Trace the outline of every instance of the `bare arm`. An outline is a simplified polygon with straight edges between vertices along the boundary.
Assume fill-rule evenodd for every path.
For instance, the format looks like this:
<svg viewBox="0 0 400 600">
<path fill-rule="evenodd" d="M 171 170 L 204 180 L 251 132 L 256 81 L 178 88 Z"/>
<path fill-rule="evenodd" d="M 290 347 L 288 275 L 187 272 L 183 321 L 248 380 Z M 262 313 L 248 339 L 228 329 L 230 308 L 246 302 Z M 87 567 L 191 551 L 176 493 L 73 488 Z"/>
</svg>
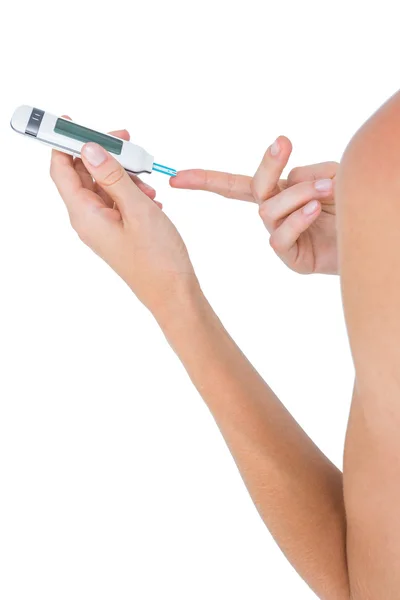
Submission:
<svg viewBox="0 0 400 600">
<path fill-rule="evenodd" d="M 342 486 L 342 474 L 319 450 L 299 426 L 233 342 L 201 293 L 197 291 L 172 314 L 170 310 L 159 321 L 170 343 L 181 359 L 194 383 L 207 404 L 223 434 L 258 510 L 282 550 L 301 575 L 321 598 L 343 600 L 349 598 L 345 545 L 345 521 Z"/>
<path fill-rule="evenodd" d="M 201 292 L 182 238 L 167 217 L 150 198 L 131 180 L 118 162 L 100 146 L 89 142 L 82 149 L 82 162 L 59 152 L 53 152 L 51 174 L 67 206 L 72 224 L 81 238 L 119 274 L 154 315 L 210 409 L 227 442 L 260 513 L 280 546 L 294 566 L 321 598 L 329 600 L 349 600 L 345 545 L 345 522 L 341 473 L 318 449 L 290 415 L 230 338 Z M 259 182 L 268 187 L 269 177 Z M 307 187 L 308 195 L 315 192 Z"/>
<path fill-rule="evenodd" d="M 345 450 L 344 485 L 348 532 L 347 551 L 352 598 L 366 600 L 387 600 L 398 598 L 400 593 L 400 331 L 400 96 L 398 93 L 372 117 L 355 136 L 344 155 L 337 183 L 338 222 L 340 266 L 345 312 L 356 371 L 356 383 Z"/>
</svg>

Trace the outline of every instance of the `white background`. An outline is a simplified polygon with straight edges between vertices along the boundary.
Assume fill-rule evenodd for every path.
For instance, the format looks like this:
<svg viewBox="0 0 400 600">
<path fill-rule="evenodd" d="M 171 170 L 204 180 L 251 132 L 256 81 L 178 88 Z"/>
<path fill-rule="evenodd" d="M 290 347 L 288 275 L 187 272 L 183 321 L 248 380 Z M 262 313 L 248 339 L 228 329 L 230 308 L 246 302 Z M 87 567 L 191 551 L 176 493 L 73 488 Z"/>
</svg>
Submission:
<svg viewBox="0 0 400 600">
<path fill-rule="evenodd" d="M 0 506 L 0 597 L 5 600 L 172 599 L 310 599 L 314 597 L 283 557 L 256 512 L 212 418 L 152 318 L 118 277 L 81 243 L 71 228 L 63 205 L 49 177 L 49 149 L 12 133 L 8 122 L 16 105 L 27 103 L 56 114 L 66 113 L 81 123 L 104 131 L 124 127 L 162 163 L 176 168 L 205 167 L 253 174 L 266 147 L 280 134 L 289 136 L 295 147 L 289 167 L 339 158 L 354 131 L 398 87 L 398 21 L 394 14 L 395 4 L 315 1 L 259 2 L 132 1 L 51 3 L 19 1 L 3 7 L 1 49 L 2 90 L 1 99 L 2 186 L 0 230 L 1 257 Z M 232 336 L 306 430 L 339 467 L 352 387 L 352 366 L 342 314 L 338 278 L 322 276 L 302 277 L 291 272 L 274 256 L 255 206 L 200 193 L 169 189 L 167 177 L 155 174 L 148 178 L 157 188 L 158 196 L 185 239 L 204 291 Z"/>
</svg>

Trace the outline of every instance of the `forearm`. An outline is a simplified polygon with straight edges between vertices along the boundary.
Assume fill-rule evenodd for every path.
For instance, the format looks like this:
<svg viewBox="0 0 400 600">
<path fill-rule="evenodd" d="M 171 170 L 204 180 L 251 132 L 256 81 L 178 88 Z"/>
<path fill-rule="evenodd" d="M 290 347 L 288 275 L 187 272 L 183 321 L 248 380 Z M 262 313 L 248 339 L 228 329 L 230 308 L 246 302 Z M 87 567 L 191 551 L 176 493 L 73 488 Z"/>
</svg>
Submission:
<svg viewBox="0 0 400 600">
<path fill-rule="evenodd" d="M 251 495 L 263 519 L 283 551 L 298 571 L 321 598 L 348 599 L 347 570 L 345 556 L 345 519 L 342 495 L 342 474 L 319 450 L 299 426 L 234 343 L 200 291 L 195 288 L 175 309 L 166 311 L 158 320 L 168 340 L 186 368 L 188 373 L 213 415 L 229 447 Z"/>
</svg>

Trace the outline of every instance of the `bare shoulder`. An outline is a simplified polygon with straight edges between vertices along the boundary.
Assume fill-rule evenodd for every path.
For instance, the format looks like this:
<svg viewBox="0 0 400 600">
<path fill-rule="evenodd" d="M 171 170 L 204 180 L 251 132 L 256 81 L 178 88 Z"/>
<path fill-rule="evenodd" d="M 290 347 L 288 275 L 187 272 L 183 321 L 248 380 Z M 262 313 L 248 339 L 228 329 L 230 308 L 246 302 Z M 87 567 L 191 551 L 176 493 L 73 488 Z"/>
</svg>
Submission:
<svg viewBox="0 0 400 600">
<path fill-rule="evenodd" d="M 395 94 L 378 109 L 362 126 L 353 137 L 347 147 L 342 159 L 341 164 L 345 171 L 350 162 L 353 168 L 355 165 L 354 161 L 361 166 L 365 166 L 368 160 L 379 161 L 379 156 L 389 159 L 389 162 L 380 162 L 379 165 L 384 172 L 395 164 L 396 160 L 398 166 L 398 159 L 393 153 L 400 145 L 400 91 Z M 379 175 L 378 169 L 374 169 L 369 175 Z"/>
<path fill-rule="evenodd" d="M 388 379 L 371 382 L 372 374 L 390 369 L 400 357 L 400 322 L 398 315 L 400 298 L 400 93 L 396 93 L 359 129 L 346 149 L 339 169 L 337 184 L 339 263 L 342 286 L 344 309 L 358 378 L 367 378 L 370 384 L 382 386 Z"/>
</svg>

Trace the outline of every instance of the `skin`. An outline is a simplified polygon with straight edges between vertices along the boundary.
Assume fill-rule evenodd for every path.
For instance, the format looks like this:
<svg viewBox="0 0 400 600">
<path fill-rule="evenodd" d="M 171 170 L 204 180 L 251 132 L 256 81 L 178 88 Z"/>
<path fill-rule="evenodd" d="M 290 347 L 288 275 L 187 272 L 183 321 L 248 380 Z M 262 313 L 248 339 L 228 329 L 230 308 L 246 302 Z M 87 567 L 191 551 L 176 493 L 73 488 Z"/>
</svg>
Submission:
<svg viewBox="0 0 400 600">
<path fill-rule="evenodd" d="M 292 169 L 286 180 L 281 178 L 282 172 L 288 161 L 293 147 L 288 137 L 280 136 L 267 150 L 254 177 L 199 169 L 180 171 L 176 177 L 170 179 L 170 185 L 175 188 L 209 191 L 230 198 L 257 203 L 259 207 L 259 214 L 270 235 L 271 246 L 284 263 L 296 272 L 305 274 L 314 273 L 337 274 L 336 215 L 334 193 L 338 162 L 326 162 Z M 323 184 L 332 186 L 327 191 L 315 188 Z"/>
<path fill-rule="evenodd" d="M 400 593 L 400 514 L 399 510 L 400 490 L 400 463 L 399 459 L 400 391 L 399 367 L 400 361 L 400 322 L 399 317 L 400 295 L 400 239 L 399 235 L 400 203 L 399 157 L 400 153 L 400 94 L 397 93 L 360 129 L 345 152 L 338 180 L 338 225 L 339 259 L 344 308 L 356 373 L 356 381 L 345 450 L 344 489 L 348 526 L 347 546 L 351 588 L 356 599 L 370 600 L 378 598 L 389 600 L 398 598 Z"/>
<path fill-rule="evenodd" d="M 400 302 L 400 255 L 398 187 L 396 156 L 400 156 L 400 104 L 398 97 L 392 105 L 383 108 L 350 143 L 340 167 L 333 162 L 294 169 L 286 180 L 280 178 L 291 151 L 290 141 L 282 136 L 266 152 L 254 178 L 199 170 L 182 172 L 170 182 L 173 187 L 209 190 L 226 196 L 259 203 L 259 213 L 271 235 L 271 245 L 289 267 L 301 273 L 341 271 L 343 298 L 356 370 L 356 384 L 346 442 L 344 475 L 329 461 L 302 430 L 227 333 L 202 292 L 183 241 L 173 224 L 154 201 L 154 192 L 137 179 L 131 179 L 114 158 L 95 144 L 85 144 L 80 162 L 54 150 L 50 173 L 67 207 L 72 225 L 82 240 L 104 259 L 123 279 L 154 316 L 213 415 L 231 451 L 259 513 L 291 563 L 320 598 L 332 600 L 397 599 L 400 582 L 397 567 L 400 556 L 400 535 L 397 433 L 400 423 L 398 362 L 400 351 L 390 341 L 400 328 L 397 315 Z M 317 190 L 315 181 L 331 181 L 331 189 Z M 313 211 L 303 210 L 316 199 Z M 126 139 L 127 132 L 117 133 Z"/>
</svg>

